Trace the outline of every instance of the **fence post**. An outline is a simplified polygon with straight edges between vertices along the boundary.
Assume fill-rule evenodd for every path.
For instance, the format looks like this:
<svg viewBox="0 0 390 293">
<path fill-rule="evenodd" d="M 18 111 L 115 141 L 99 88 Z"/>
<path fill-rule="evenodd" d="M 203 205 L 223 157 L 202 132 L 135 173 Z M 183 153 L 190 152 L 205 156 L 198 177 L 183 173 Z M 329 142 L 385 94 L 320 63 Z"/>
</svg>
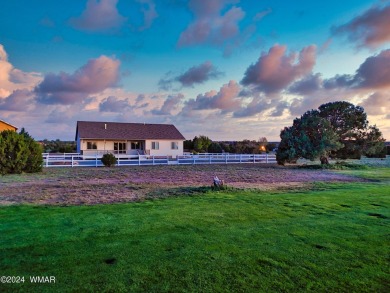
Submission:
<svg viewBox="0 0 390 293">
<path fill-rule="evenodd" d="M 228 154 L 225 154 L 225 164 L 229 163 L 228 162 Z"/>
<path fill-rule="evenodd" d="M 49 163 L 49 153 L 47 153 L 46 160 L 46 167 L 48 167 Z"/>
<path fill-rule="evenodd" d="M 155 156 L 153 154 L 152 159 L 153 165 L 155 165 Z"/>
<path fill-rule="evenodd" d="M 74 158 L 73 160 L 73 154 L 71 157 L 71 167 L 73 167 L 73 162 Z"/>
<path fill-rule="evenodd" d="M 139 154 L 138 159 L 138 165 L 141 165 L 141 159 Z"/>
<path fill-rule="evenodd" d="M 209 164 L 211 164 L 212 159 L 212 155 L 209 155 Z"/>
</svg>

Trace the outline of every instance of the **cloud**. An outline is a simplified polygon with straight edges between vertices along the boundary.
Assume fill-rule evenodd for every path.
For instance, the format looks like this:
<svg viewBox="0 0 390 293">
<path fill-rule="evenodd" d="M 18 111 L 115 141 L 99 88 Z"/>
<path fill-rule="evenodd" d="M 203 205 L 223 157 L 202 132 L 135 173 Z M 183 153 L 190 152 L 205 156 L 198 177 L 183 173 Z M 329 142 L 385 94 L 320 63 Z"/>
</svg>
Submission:
<svg viewBox="0 0 390 293">
<path fill-rule="evenodd" d="M 240 108 L 241 102 L 238 96 L 241 90 L 239 84 L 232 79 L 228 84 L 223 85 L 218 92 L 214 91 L 206 92 L 208 93 L 198 95 L 196 99 L 192 99 L 187 102 L 183 110 L 183 114 L 186 115 L 186 111 L 199 110 L 219 109 L 225 112 L 230 112 Z"/>
<path fill-rule="evenodd" d="M 38 96 L 38 102 L 45 104 L 70 104 L 79 102 L 89 94 L 97 93 L 107 88 L 116 86 L 119 79 L 119 60 L 102 55 L 98 58 L 89 60 L 85 65 L 72 74 L 62 72 L 58 74 L 50 73 L 45 76 L 43 81 L 35 88 L 35 92 Z"/>
<path fill-rule="evenodd" d="M 322 83 L 321 74 L 317 73 L 318 74 L 310 74 L 306 76 L 302 79 L 298 81 L 291 85 L 289 89 L 288 89 L 290 93 L 302 95 L 307 95 L 319 90 L 322 86 Z"/>
<path fill-rule="evenodd" d="M 176 78 L 177 81 L 180 82 L 182 86 L 187 87 L 191 87 L 195 84 L 199 84 L 203 83 L 208 80 L 213 78 L 217 78 L 223 74 L 217 70 L 213 65 L 211 62 L 207 61 L 198 66 L 194 66 L 189 69 L 184 73 Z"/>
<path fill-rule="evenodd" d="M 34 98 L 33 93 L 29 90 L 25 89 L 19 90 L 20 89 L 13 91 L 8 97 L 1 99 L 0 100 L 0 111 L 9 111 L 22 112 L 31 109 L 34 103 L 33 96 Z"/>
<path fill-rule="evenodd" d="M 223 75 L 223 73 L 217 70 L 217 68 L 209 61 L 207 61 L 197 66 L 193 66 L 183 73 L 175 77 L 168 77 L 173 74 L 171 72 L 167 73 L 167 77 L 160 79 L 159 84 L 159 88 L 165 90 L 170 90 L 172 87 L 174 82 L 178 82 L 183 87 L 192 87 L 196 84 L 201 84 L 211 79 L 217 78 Z"/>
<path fill-rule="evenodd" d="M 368 114 L 373 115 L 385 115 L 390 112 L 390 92 L 375 92 L 362 101 L 359 105 L 363 107 Z"/>
<path fill-rule="evenodd" d="M 316 46 L 312 45 L 304 48 L 298 53 L 293 52 L 288 55 L 286 54 L 287 46 L 275 45 L 266 53 L 262 53 L 257 62 L 248 67 L 241 82 L 244 86 L 251 86 L 256 88 L 260 91 L 267 93 L 273 93 L 280 92 L 293 82 L 311 72 L 315 64 L 316 58 Z"/>
<path fill-rule="evenodd" d="M 349 88 L 352 89 L 377 89 L 390 88 L 390 49 L 388 49 L 380 52 L 379 54 L 369 57 L 360 65 L 355 74 L 351 75 L 352 74 L 337 75 L 334 77 L 327 79 L 323 81 L 323 87 L 326 89 Z"/>
<path fill-rule="evenodd" d="M 73 111 L 76 109 L 71 109 L 59 107 L 60 108 L 56 108 L 50 112 L 48 116 L 45 121 L 46 123 L 57 124 L 66 124 L 70 122 L 68 121 L 71 121 L 73 117 L 73 114 L 77 111 Z"/>
<path fill-rule="evenodd" d="M 323 86 L 324 88 L 329 90 L 341 88 L 346 88 L 351 87 L 353 86 L 355 82 L 354 77 L 353 75 L 345 74 L 341 75 L 337 75 L 331 78 L 325 79 L 323 82 Z"/>
<path fill-rule="evenodd" d="M 8 60 L 8 55 L 4 48 L 4 46 L 0 44 L 0 98 L 5 98 L 12 94 L 13 91 L 20 89 L 30 89 L 34 87 L 43 77 L 38 73 L 32 72 L 24 72 L 14 67 Z"/>
<path fill-rule="evenodd" d="M 290 111 L 292 115 L 300 115 L 304 112 L 310 109 L 314 109 L 326 102 L 333 102 L 339 100 L 345 100 L 354 102 L 360 100 L 362 105 L 370 115 L 385 115 L 390 109 L 386 104 L 390 104 L 389 96 L 390 82 L 390 49 L 382 51 L 378 54 L 368 57 L 359 67 L 354 74 L 347 74 L 339 75 L 323 80 L 320 78 L 320 74 L 310 75 L 303 78 L 295 83 L 289 88 L 289 92 L 295 94 L 301 95 L 304 97 L 295 99 L 291 102 Z"/>
<path fill-rule="evenodd" d="M 145 30 L 151 27 L 153 23 L 153 22 L 158 16 L 157 12 L 156 11 L 156 7 L 155 3 L 151 0 L 138 0 L 136 1 L 144 5 L 141 9 L 142 14 L 143 12 L 144 18 L 144 24 L 138 29 L 141 31 Z"/>
<path fill-rule="evenodd" d="M 390 41 L 390 5 L 381 7 L 379 6 L 375 6 L 369 9 L 362 14 L 356 17 L 346 24 L 332 28 L 332 32 L 336 35 L 347 35 L 348 39 L 353 42 L 357 42 L 358 47 L 363 47 L 365 46 L 375 48 Z"/>
<path fill-rule="evenodd" d="M 272 13 L 272 9 L 270 8 L 267 9 L 257 13 L 256 14 L 253 19 L 255 21 L 259 21 L 265 17 L 267 15 L 271 13 Z"/>
<path fill-rule="evenodd" d="M 229 9 L 223 14 L 221 12 L 226 5 L 237 2 L 238 1 L 210 0 L 189 0 L 189 9 L 194 13 L 195 17 L 194 21 L 188 26 L 186 30 L 182 32 L 178 41 L 178 46 L 180 47 L 204 44 L 222 45 L 227 40 L 228 40 L 239 34 L 239 28 L 238 23 L 245 15 L 244 11 L 240 8 L 234 6 Z"/>
<path fill-rule="evenodd" d="M 265 117 L 270 116 L 274 117 L 278 117 L 283 115 L 285 109 L 288 107 L 286 102 L 283 101 L 283 97 L 279 94 L 265 94 L 260 92 L 254 91 L 243 91 L 239 94 L 245 97 L 245 102 L 241 103 L 241 107 L 235 110 L 233 114 L 233 118 L 245 118 L 255 116 L 259 114 L 264 114 L 261 116 Z M 269 112 L 264 115 L 267 110 Z M 251 101 L 248 103 L 248 99 Z"/>
<path fill-rule="evenodd" d="M 169 95 L 160 109 L 155 109 L 150 112 L 154 115 L 172 115 L 172 112 L 178 110 L 180 104 L 184 98 L 184 95 L 182 94 L 179 94 L 175 95 Z"/>
<path fill-rule="evenodd" d="M 357 83 L 359 87 L 380 89 L 378 88 L 386 88 L 390 87 L 390 49 L 382 51 L 377 55 L 367 58 L 361 65 L 357 71 L 354 78 L 356 84 Z"/>
<path fill-rule="evenodd" d="M 116 97 L 112 96 L 109 96 L 99 104 L 99 111 L 102 112 L 121 112 L 125 111 L 131 107 L 128 99 L 121 100 Z"/>
<path fill-rule="evenodd" d="M 120 28 L 126 21 L 127 19 L 118 13 L 117 7 L 116 7 L 118 0 L 88 0 L 87 4 L 85 9 L 79 17 L 69 19 L 70 24 L 77 29 L 93 32 L 106 32 L 116 30 Z"/>
<path fill-rule="evenodd" d="M 234 112 L 233 117 L 236 118 L 250 117 L 260 113 L 270 108 L 270 105 L 267 103 L 267 99 L 264 97 L 256 97 L 258 98 L 253 98 L 251 102 L 246 106 L 239 109 Z"/>
</svg>

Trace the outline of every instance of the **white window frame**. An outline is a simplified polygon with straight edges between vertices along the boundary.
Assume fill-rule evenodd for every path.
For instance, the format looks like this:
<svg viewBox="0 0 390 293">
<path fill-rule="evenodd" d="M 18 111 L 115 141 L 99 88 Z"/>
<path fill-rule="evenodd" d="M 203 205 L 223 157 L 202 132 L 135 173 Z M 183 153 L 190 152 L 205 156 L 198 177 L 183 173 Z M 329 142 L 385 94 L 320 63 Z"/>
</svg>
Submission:
<svg viewBox="0 0 390 293">
<path fill-rule="evenodd" d="M 157 141 L 152 141 L 151 144 L 151 149 L 154 150 L 159 150 L 159 142 Z"/>
<path fill-rule="evenodd" d="M 119 154 L 126 154 L 127 150 L 127 143 L 125 142 L 114 142 L 114 153 Z"/>
<path fill-rule="evenodd" d="M 85 142 L 87 143 L 87 150 L 97 150 L 97 142 L 95 141 L 89 141 Z M 91 148 L 89 147 L 90 145 L 91 147 Z"/>
</svg>

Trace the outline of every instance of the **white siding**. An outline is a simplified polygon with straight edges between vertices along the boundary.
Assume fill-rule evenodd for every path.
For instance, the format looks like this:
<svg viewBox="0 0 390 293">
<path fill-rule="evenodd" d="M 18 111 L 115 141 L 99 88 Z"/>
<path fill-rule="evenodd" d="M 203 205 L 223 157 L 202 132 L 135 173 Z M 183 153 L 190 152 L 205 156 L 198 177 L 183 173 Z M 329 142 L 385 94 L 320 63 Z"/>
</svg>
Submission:
<svg viewBox="0 0 390 293">
<path fill-rule="evenodd" d="M 159 140 L 145 140 L 145 150 L 150 152 L 150 155 L 161 156 L 170 156 L 175 157 L 179 155 L 183 155 L 183 140 Z M 114 141 L 95 140 L 91 139 L 82 139 L 78 143 L 78 152 L 87 151 L 83 154 L 90 153 L 94 153 L 94 151 L 114 151 Z M 87 150 L 87 142 L 95 142 L 97 146 L 97 150 Z M 127 150 L 129 151 L 131 147 L 131 141 L 120 140 L 116 140 L 115 142 L 127 142 Z M 159 150 L 153 150 L 152 148 L 152 142 L 159 142 Z M 178 146 L 178 149 L 172 149 L 172 142 L 177 142 Z"/>
<path fill-rule="evenodd" d="M 146 140 L 146 144 L 145 149 L 149 151 L 150 149 L 150 155 L 163 156 L 170 156 L 175 157 L 179 155 L 183 155 L 183 141 L 177 140 L 159 140 L 155 139 L 157 140 Z M 152 149 L 152 142 L 158 142 L 159 144 L 159 149 L 157 150 Z M 178 144 L 178 149 L 173 149 L 171 148 L 172 142 L 177 142 Z"/>
<path fill-rule="evenodd" d="M 87 147 L 87 142 L 96 142 L 97 148 L 97 150 L 101 151 L 104 150 L 113 150 L 114 148 L 113 142 L 101 140 L 86 139 L 82 139 L 80 145 L 80 149 L 81 151 L 88 150 Z M 89 150 L 92 151 L 94 150 Z"/>
</svg>

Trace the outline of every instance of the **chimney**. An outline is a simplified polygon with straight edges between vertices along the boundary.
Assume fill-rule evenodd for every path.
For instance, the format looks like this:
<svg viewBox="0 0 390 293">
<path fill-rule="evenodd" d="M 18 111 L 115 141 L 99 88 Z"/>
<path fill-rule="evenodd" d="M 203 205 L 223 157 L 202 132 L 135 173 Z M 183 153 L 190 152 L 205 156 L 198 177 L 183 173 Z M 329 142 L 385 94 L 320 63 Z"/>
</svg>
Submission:
<svg viewBox="0 0 390 293">
<path fill-rule="evenodd" d="M 104 127 L 104 129 L 107 129 L 107 124 L 105 122 Z"/>
</svg>

